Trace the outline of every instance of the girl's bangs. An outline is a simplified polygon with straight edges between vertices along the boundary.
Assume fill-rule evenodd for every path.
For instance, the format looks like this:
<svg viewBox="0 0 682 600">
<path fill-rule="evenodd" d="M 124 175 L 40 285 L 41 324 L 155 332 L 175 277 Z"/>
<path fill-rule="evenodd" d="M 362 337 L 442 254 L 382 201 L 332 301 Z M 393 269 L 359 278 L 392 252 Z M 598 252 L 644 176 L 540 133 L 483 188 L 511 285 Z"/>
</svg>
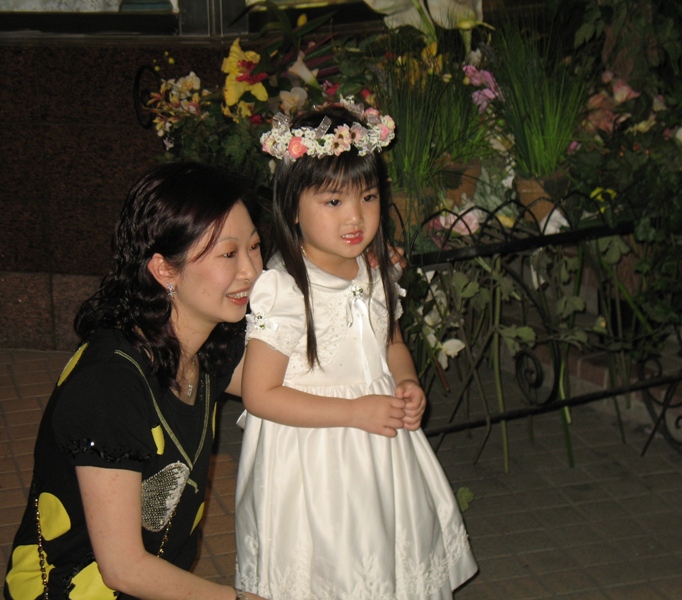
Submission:
<svg viewBox="0 0 682 600">
<path fill-rule="evenodd" d="M 348 152 L 341 155 L 328 157 L 321 160 L 317 159 L 317 167 L 311 170 L 311 179 L 309 187 L 320 190 L 329 189 L 337 189 L 349 187 L 358 188 L 365 188 L 372 187 L 378 184 L 378 178 L 376 161 L 373 155 L 361 157 L 353 153 Z"/>
</svg>

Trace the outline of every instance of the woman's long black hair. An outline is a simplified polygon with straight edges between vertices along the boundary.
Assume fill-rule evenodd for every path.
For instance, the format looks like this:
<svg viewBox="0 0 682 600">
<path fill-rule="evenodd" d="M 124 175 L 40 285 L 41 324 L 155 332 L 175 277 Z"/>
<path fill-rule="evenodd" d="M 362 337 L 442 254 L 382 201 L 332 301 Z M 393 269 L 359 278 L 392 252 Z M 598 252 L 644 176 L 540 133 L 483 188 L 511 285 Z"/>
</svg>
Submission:
<svg viewBox="0 0 682 600">
<path fill-rule="evenodd" d="M 115 266 L 103 279 L 97 292 L 81 306 L 75 320 L 75 329 L 82 342 L 98 327 L 119 329 L 139 352 L 151 357 L 152 369 L 163 387 L 172 387 L 177 373 L 181 349 L 170 319 L 172 304 L 167 292 L 148 270 L 148 263 L 155 253 L 161 254 L 172 267 L 179 270 L 185 265 L 189 251 L 209 230 L 211 237 L 200 255 L 211 250 L 233 206 L 239 201 L 252 209 L 252 196 L 248 183 L 217 168 L 197 163 L 170 163 L 156 167 L 140 178 L 130 191 L 121 212 L 112 243 Z M 244 335 L 244 323 L 219 323 L 198 353 L 203 369 L 214 374 L 225 372 L 240 356 L 241 343 L 235 344 L 237 338 Z"/>
<path fill-rule="evenodd" d="M 370 272 L 368 252 L 376 256 L 386 297 L 389 319 L 389 339 L 393 336 L 396 324 L 395 305 L 397 298 L 394 280 L 390 275 L 392 265 L 387 249 L 390 190 L 386 168 L 379 154 L 375 152 L 360 157 L 356 148 L 335 155 L 318 158 L 305 155 L 294 161 L 279 160 L 275 170 L 272 230 L 275 249 L 280 253 L 286 269 L 292 276 L 304 296 L 307 331 L 307 357 L 311 368 L 317 360 L 317 347 L 311 303 L 309 282 L 302 253 L 300 232 L 297 222 L 300 198 L 304 191 L 338 187 L 356 186 L 362 188 L 378 186 L 380 195 L 380 226 L 377 234 L 368 247 L 363 257 Z M 291 128 L 306 127 L 317 128 L 325 116 L 331 120 L 329 132 L 341 125 L 365 124 L 342 106 L 330 106 L 301 115 L 294 120 Z"/>
</svg>

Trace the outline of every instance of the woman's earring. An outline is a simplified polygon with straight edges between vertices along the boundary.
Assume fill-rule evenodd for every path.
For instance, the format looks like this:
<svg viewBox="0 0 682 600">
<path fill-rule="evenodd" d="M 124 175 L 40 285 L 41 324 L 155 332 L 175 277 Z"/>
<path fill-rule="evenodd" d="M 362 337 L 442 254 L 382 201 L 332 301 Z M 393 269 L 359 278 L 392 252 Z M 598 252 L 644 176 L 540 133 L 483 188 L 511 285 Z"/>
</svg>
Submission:
<svg viewBox="0 0 682 600">
<path fill-rule="evenodd" d="M 167 286 L 168 291 L 167 292 L 168 297 L 172 300 L 177 291 L 176 289 L 176 285 L 173 283 L 169 283 Z"/>
</svg>

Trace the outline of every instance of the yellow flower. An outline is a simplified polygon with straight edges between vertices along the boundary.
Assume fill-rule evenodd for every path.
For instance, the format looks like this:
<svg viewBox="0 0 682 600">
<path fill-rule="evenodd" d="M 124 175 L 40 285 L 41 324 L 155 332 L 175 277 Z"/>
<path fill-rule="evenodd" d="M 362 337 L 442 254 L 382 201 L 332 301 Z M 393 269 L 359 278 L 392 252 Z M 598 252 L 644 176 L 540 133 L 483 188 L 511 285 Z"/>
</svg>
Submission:
<svg viewBox="0 0 682 600">
<path fill-rule="evenodd" d="M 235 110 L 231 110 L 230 107 L 223 105 L 222 110 L 223 114 L 227 117 L 233 119 L 236 123 L 242 119 L 247 119 L 252 116 L 254 107 L 253 103 L 249 103 L 244 101 L 239 101 L 235 107 L 231 107 Z"/>
<path fill-rule="evenodd" d="M 442 68 L 443 56 L 438 54 L 437 42 L 433 42 L 424 48 L 421 55 L 421 59 L 426 66 L 429 74 L 440 73 L 442 72 Z"/>
<path fill-rule="evenodd" d="M 249 92 L 259 100 L 264 101 L 268 99 L 268 94 L 262 82 L 267 77 L 266 73 L 251 74 L 261 59 L 259 54 L 253 51 L 244 52 L 241 48 L 239 37 L 232 44 L 228 57 L 224 59 L 221 71 L 227 74 L 223 91 L 224 100 L 227 107 L 235 106 L 245 92 Z"/>
<path fill-rule="evenodd" d="M 599 208 L 600 212 L 604 213 L 607 208 L 605 203 L 609 202 L 610 204 L 616 198 L 617 194 L 615 190 L 608 188 L 597 187 L 590 193 L 590 198 L 602 204 Z"/>
</svg>

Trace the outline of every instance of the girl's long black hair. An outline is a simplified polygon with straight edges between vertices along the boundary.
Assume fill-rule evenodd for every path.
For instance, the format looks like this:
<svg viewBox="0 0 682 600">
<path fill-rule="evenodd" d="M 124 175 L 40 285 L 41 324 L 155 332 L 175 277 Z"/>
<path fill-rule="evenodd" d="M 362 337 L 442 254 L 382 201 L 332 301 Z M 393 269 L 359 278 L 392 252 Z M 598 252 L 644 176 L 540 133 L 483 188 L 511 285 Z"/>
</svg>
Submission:
<svg viewBox="0 0 682 600">
<path fill-rule="evenodd" d="M 276 167 L 274 181 L 274 199 L 272 215 L 272 231 L 275 249 L 280 253 L 286 269 L 293 277 L 304 297 L 307 329 L 307 358 L 311 367 L 318 361 L 309 283 L 302 252 L 300 231 L 297 222 L 300 198 L 304 191 L 338 187 L 356 186 L 362 188 L 378 186 L 380 195 L 380 226 L 377 234 L 368 247 L 363 257 L 370 272 L 368 252 L 376 257 L 386 298 L 389 318 L 389 340 L 393 336 L 396 324 L 395 307 L 397 296 L 394 281 L 390 274 L 392 267 L 387 247 L 390 191 L 386 169 L 380 155 L 376 152 L 360 156 L 356 148 L 335 155 L 318 158 L 305 155 L 294 161 L 279 161 Z M 291 128 L 304 127 L 317 128 L 325 116 L 331 120 L 330 131 L 341 125 L 365 124 L 342 106 L 330 106 L 301 115 L 294 120 Z"/>
<path fill-rule="evenodd" d="M 112 242 L 115 266 L 103 279 L 97 292 L 81 306 L 75 320 L 75 329 L 82 342 L 98 327 L 119 329 L 137 350 L 151 358 L 152 370 L 164 388 L 172 387 L 177 373 L 181 349 L 170 319 L 172 304 L 167 292 L 148 270 L 148 263 L 155 253 L 161 254 L 172 267 L 179 270 L 186 264 L 188 252 L 208 231 L 212 234 L 200 255 L 206 254 L 214 244 L 233 206 L 239 201 L 252 209 L 252 197 L 248 183 L 217 168 L 197 163 L 170 163 L 156 167 L 140 178 L 130 191 L 122 209 Z M 210 373 L 220 374 L 239 361 L 242 344 L 234 342 L 244 335 L 244 323 L 219 323 L 198 353 L 202 366 Z"/>
</svg>

